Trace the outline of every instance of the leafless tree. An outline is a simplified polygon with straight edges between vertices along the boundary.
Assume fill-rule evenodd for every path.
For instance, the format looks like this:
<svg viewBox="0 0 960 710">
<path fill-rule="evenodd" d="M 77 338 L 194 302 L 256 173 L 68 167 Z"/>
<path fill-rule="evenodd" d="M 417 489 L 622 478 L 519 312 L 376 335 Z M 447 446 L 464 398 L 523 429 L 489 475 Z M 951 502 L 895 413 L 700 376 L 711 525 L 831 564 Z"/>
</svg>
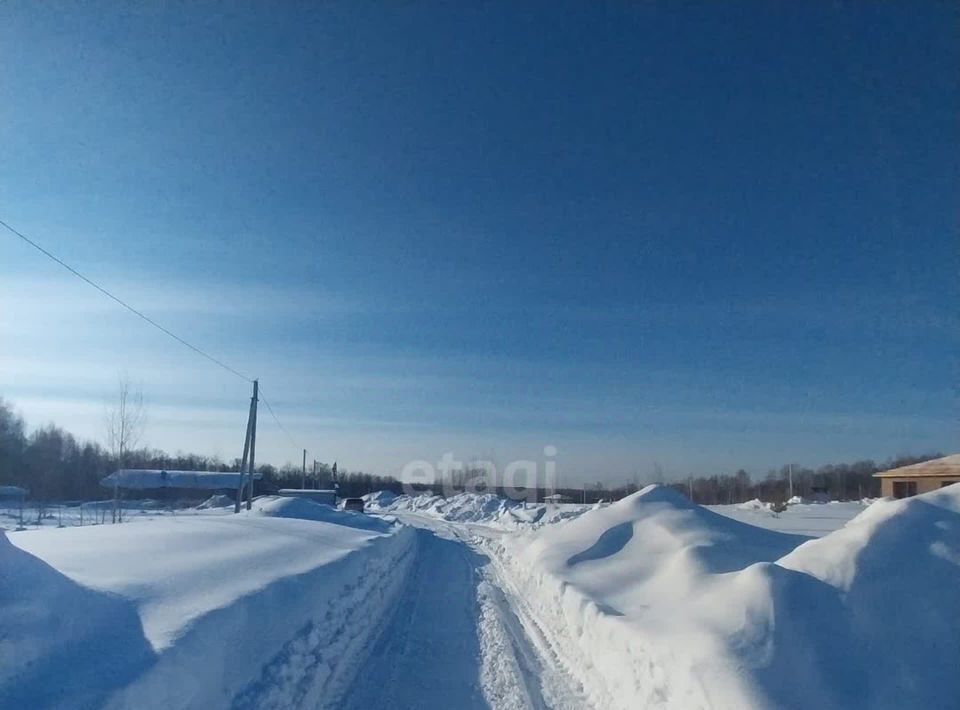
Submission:
<svg viewBox="0 0 960 710">
<path fill-rule="evenodd" d="M 134 387 L 128 376 L 123 375 L 119 377 L 117 394 L 113 405 L 108 406 L 105 415 L 105 424 L 108 448 L 116 461 L 119 469 L 124 469 L 127 453 L 140 442 L 146 424 L 146 413 L 141 386 Z M 114 480 L 113 522 L 122 521 L 122 511 L 119 506 L 119 480 Z"/>
</svg>

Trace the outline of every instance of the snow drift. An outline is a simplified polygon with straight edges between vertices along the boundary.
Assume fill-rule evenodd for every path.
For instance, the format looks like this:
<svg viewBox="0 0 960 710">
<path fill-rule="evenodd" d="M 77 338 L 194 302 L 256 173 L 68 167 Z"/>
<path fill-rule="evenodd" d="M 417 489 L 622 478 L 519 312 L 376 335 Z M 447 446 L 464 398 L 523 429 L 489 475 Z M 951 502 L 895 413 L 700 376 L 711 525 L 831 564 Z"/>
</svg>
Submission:
<svg viewBox="0 0 960 710">
<path fill-rule="evenodd" d="M 843 528 L 826 537 L 806 543 L 779 561 L 777 566 L 799 573 L 828 590 L 833 617 L 805 606 L 798 609 L 799 621 L 805 622 L 811 645 L 818 652 L 831 655 L 843 665 L 837 668 L 824 667 L 824 679 L 837 691 L 835 707 L 892 708 L 956 708 L 960 698 L 960 531 L 960 483 L 906 500 L 879 500 Z"/>
<path fill-rule="evenodd" d="M 336 511 L 307 501 L 264 499 L 251 514 L 180 517 L 115 525 L 16 533 L 0 540 L 0 707 L 249 708 L 320 707 L 338 697 L 357 672 L 361 646 L 370 639 L 400 588 L 416 549 L 410 529 Z"/>
<path fill-rule="evenodd" d="M 436 495 L 396 495 L 381 491 L 363 496 L 370 511 L 382 513 L 412 513 L 459 523 L 472 523 L 511 529 L 530 527 L 576 517 L 589 507 L 573 504 L 559 504 L 527 503 L 523 501 L 507 499 L 491 493 L 460 493 L 447 497 Z"/>
<path fill-rule="evenodd" d="M 0 708 L 62 706 L 89 707 L 107 692 L 130 681 L 156 658 L 154 652 L 144 636 L 135 604 L 120 597 L 81 586 L 46 563 L 11 544 L 4 532 L 0 531 Z"/>
<path fill-rule="evenodd" d="M 234 499 L 227 495 L 223 494 L 214 494 L 195 507 L 199 510 L 206 510 L 218 508 L 226 508 L 234 505 Z"/>
<path fill-rule="evenodd" d="M 592 511 L 566 523 L 504 539 L 497 558 L 537 618 L 554 652 L 580 682 L 592 703 L 601 708 L 852 708 L 953 707 L 960 694 L 960 617 L 955 590 L 960 589 L 960 489 L 959 485 L 905 501 L 877 503 L 842 529 L 817 540 L 756 528 L 697 507 L 671 489 L 653 486 L 608 507 Z"/>
<path fill-rule="evenodd" d="M 257 515 L 324 522 L 383 533 L 388 532 L 395 523 L 355 512 L 349 512 L 336 509 L 330 506 L 302 498 L 270 496 L 259 498 L 253 503 L 252 512 Z"/>
</svg>

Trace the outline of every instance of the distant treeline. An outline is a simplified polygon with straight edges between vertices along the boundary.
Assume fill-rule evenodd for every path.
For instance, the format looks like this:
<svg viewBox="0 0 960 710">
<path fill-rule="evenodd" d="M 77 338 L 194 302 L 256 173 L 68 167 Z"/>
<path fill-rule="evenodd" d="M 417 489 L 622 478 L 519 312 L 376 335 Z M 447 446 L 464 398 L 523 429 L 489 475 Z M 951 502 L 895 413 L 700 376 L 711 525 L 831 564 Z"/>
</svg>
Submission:
<svg viewBox="0 0 960 710">
<path fill-rule="evenodd" d="M 69 433 L 54 425 L 43 426 L 27 436 L 24 421 L 0 398 L 0 485 L 14 485 L 29 489 L 31 499 L 50 501 L 109 499 L 111 492 L 99 485 L 100 479 L 120 467 L 117 458 L 97 443 L 79 441 Z M 922 456 L 901 456 L 878 464 L 871 460 L 821 466 L 815 469 L 799 466 L 792 467 L 793 495 L 811 497 L 820 493 L 833 499 L 846 500 L 880 496 L 879 481 L 871 476 L 878 471 L 934 458 L 942 454 L 930 454 Z M 669 484 L 701 504 L 739 503 L 755 498 L 767 501 L 787 500 L 791 467 L 785 466 L 756 479 L 742 469 L 733 474 L 692 477 Z M 179 470 L 239 471 L 239 458 L 226 463 L 219 458 L 192 454 L 169 455 L 162 451 L 143 448 L 127 452 L 124 457 L 124 467 Z M 561 493 L 567 501 L 592 503 L 601 500 L 616 500 L 636 491 L 644 485 L 637 480 L 613 488 L 599 483 L 579 488 L 563 488 L 557 491 L 540 488 L 530 492 L 529 499 L 541 500 L 550 493 Z M 404 484 L 394 478 L 341 470 L 336 476 L 342 497 L 356 496 L 379 490 L 388 490 L 398 494 L 404 492 Z M 478 485 L 472 471 L 458 471 L 456 476 L 442 484 L 407 486 L 408 490 L 446 494 L 467 490 L 516 496 L 516 491 Z M 279 468 L 264 463 L 256 468 L 264 475 L 255 490 L 259 494 L 287 487 L 298 488 L 302 482 L 301 468 L 290 464 Z M 306 485 L 311 488 L 332 486 L 334 474 L 331 464 L 319 464 L 315 475 L 308 469 Z M 196 491 L 193 497 L 204 496 L 209 492 Z"/>
<path fill-rule="evenodd" d="M 69 501 L 109 499 L 113 492 L 100 486 L 100 480 L 120 467 L 118 458 L 97 443 L 79 441 L 68 432 L 54 425 L 44 426 L 27 435 L 24 420 L 15 414 L 9 405 L 0 398 L 0 485 L 13 485 L 28 489 L 30 499 L 45 501 Z M 239 471 L 240 459 L 226 462 L 216 457 L 180 453 L 173 455 L 154 449 L 140 448 L 124 453 L 124 468 L 210 471 Z M 394 478 L 354 472 L 337 472 L 342 496 L 353 496 L 377 490 L 401 491 L 401 484 Z M 270 492 L 285 487 L 301 487 L 301 468 L 290 465 L 279 468 L 264 463 L 256 468 L 264 477 L 256 483 L 255 493 Z M 320 464 L 315 477 L 308 471 L 307 486 L 312 488 L 330 486 L 333 474 L 331 464 Z M 202 498 L 210 495 L 210 491 L 178 491 L 176 496 L 186 498 Z"/>
<path fill-rule="evenodd" d="M 289 464 L 278 469 L 270 465 L 259 466 L 258 470 L 263 474 L 263 479 L 257 483 L 261 492 L 271 492 L 281 488 L 299 488 L 305 483 L 306 488 L 332 488 L 335 480 L 339 488 L 339 496 L 344 497 L 358 497 L 367 493 L 382 490 L 388 490 L 398 494 L 403 493 L 403 484 L 395 478 L 359 472 L 339 471 L 335 474 L 331 465 L 327 463 L 318 463 L 316 474 L 309 467 L 304 480 L 301 468 Z"/>
<path fill-rule="evenodd" d="M 600 482 L 576 488 L 564 487 L 553 490 L 538 488 L 530 497 L 540 501 L 552 493 L 559 493 L 566 502 L 590 503 L 618 500 L 639 490 L 649 483 L 665 483 L 697 503 L 707 505 L 740 503 L 755 499 L 774 502 L 788 500 L 791 495 L 807 499 L 856 500 L 880 496 L 880 481 L 872 476 L 877 472 L 941 457 L 941 452 L 917 456 L 903 455 L 877 463 L 872 460 L 863 460 L 852 463 L 829 464 L 815 468 L 786 465 L 777 470 L 771 470 L 761 478 L 752 476 L 743 468 L 732 474 L 689 477 L 679 480 L 666 481 L 658 477 L 643 482 L 636 480 L 615 487 Z M 454 472 L 441 491 L 438 486 L 434 493 L 463 491 L 492 492 L 509 497 L 517 494 L 509 489 L 494 487 L 485 489 L 469 483 L 482 475 L 482 470 Z"/>
<path fill-rule="evenodd" d="M 855 500 L 880 497 L 880 481 L 872 476 L 877 472 L 941 457 L 941 452 L 917 456 L 903 455 L 877 463 L 872 460 L 863 460 L 850 463 L 829 464 L 814 468 L 788 465 L 768 472 L 761 478 L 755 478 L 742 469 L 731 475 L 690 477 L 686 481 L 670 482 L 672 486 L 700 504 L 726 504 L 743 502 L 753 499 L 765 501 L 787 501 L 791 494 L 807 499 L 822 497 L 832 500 Z"/>
</svg>

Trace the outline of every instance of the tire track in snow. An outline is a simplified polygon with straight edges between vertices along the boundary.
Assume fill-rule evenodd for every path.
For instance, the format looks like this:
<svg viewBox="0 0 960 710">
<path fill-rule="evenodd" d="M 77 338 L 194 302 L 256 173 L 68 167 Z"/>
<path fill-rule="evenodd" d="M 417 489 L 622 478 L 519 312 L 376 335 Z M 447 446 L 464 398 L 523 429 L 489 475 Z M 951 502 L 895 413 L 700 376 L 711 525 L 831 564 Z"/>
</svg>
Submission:
<svg viewBox="0 0 960 710">
<path fill-rule="evenodd" d="M 485 696 L 492 707 L 498 710 L 546 710 L 549 706 L 544 702 L 538 677 L 539 664 L 525 652 L 525 642 L 517 632 L 517 626 L 501 592 L 488 581 L 484 579 L 478 586 L 478 600 L 481 610 L 480 632 L 483 662 L 481 672 Z"/>
<path fill-rule="evenodd" d="M 231 710 L 254 709 L 258 710 L 323 707 L 323 697 L 339 695 L 357 670 L 357 664 L 363 657 L 363 645 L 375 631 L 377 617 L 389 616 L 389 608 L 404 586 L 403 578 L 407 575 L 416 552 L 415 540 L 409 538 L 401 543 L 400 553 L 384 559 L 375 556 L 367 560 L 361 573 L 341 587 L 328 607 L 320 606 L 295 635 L 261 670 L 259 676 L 234 697 L 231 703 Z"/>
<path fill-rule="evenodd" d="M 569 677 L 534 618 L 502 577 L 493 559 L 484 552 L 478 539 L 473 537 L 466 527 L 415 514 L 404 514 L 397 517 L 412 525 L 426 529 L 420 541 L 423 545 L 440 539 L 457 551 L 469 574 L 469 581 L 460 576 L 460 582 L 466 582 L 458 594 L 466 592 L 472 607 L 473 636 L 478 642 L 478 656 L 471 659 L 474 679 L 478 676 L 485 707 L 495 710 L 582 710 L 590 707 L 580 689 Z M 448 697 L 445 705 L 432 705 L 425 702 L 414 705 L 393 705 L 385 698 L 378 701 L 382 707 L 467 707 Z M 413 575 L 424 574 L 424 568 L 416 568 Z M 350 707 L 377 707 L 357 703 Z M 411 579 L 414 586 L 423 583 Z"/>
<path fill-rule="evenodd" d="M 554 645 L 533 612 L 505 575 L 495 556 L 488 555 L 489 563 L 484 570 L 499 599 L 504 622 L 514 641 L 515 652 L 529 689 L 536 689 L 536 695 L 531 696 L 533 708 L 549 708 L 553 710 L 584 710 L 592 707 L 579 684 L 568 673 L 562 658 L 557 655 Z"/>
<path fill-rule="evenodd" d="M 417 530 L 419 550 L 415 562 L 392 616 L 386 624 L 367 661 L 351 688 L 337 706 L 349 710 L 394 710 L 446 708 L 488 708 L 481 691 L 479 673 L 481 657 L 477 623 L 478 609 L 476 601 L 474 573 L 477 555 L 457 541 L 441 537 L 428 530 Z"/>
</svg>

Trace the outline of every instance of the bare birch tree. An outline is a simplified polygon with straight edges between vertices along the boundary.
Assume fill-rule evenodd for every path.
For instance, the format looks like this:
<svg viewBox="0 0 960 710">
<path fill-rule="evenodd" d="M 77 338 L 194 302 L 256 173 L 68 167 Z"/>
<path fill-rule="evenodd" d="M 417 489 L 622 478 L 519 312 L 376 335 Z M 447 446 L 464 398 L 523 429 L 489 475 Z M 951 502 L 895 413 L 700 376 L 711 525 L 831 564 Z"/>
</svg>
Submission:
<svg viewBox="0 0 960 710">
<path fill-rule="evenodd" d="M 119 469 L 124 469 L 128 452 L 137 446 L 143 433 L 146 421 L 146 413 L 141 386 L 133 387 L 128 376 L 123 375 L 119 378 L 117 395 L 113 405 L 108 406 L 105 416 L 105 423 L 108 447 L 117 463 Z M 113 509 L 113 522 L 122 521 L 122 511 L 119 505 L 119 480 L 115 479 L 114 484 Z"/>
</svg>

